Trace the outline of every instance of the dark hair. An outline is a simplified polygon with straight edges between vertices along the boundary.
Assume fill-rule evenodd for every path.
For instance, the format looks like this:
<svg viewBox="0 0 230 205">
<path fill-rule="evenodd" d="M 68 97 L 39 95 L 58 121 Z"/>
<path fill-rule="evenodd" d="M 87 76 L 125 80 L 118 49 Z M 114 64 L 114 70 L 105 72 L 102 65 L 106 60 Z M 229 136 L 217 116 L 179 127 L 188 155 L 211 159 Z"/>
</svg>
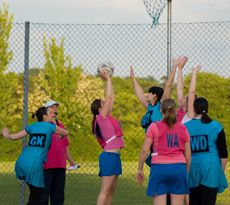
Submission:
<svg viewBox="0 0 230 205">
<path fill-rule="evenodd" d="M 92 102 L 91 107 L 91 111 L 94 116 L 93 115 L 92 126 L 92 132 L 94 135 L 94 126 L 96 118 L 96 115 L 100 114 L 99 113 L 99 109 L 101 106 L 101 99 L 96 99 Z"/>
<path fill-rule="evenodd" d="M 162 103 L 161 108 L 162 112 L 164 115 L 163 122 L 165 122 L 168 126 L 171 129 L 176 122 L 177 122 L 176 111 L 176 104 L 174 100 L 172 99 L 165 99 Z"/>
<path fill-rule="evenodd" d="M 213 120 L 208 116 L 208 109 L 209 107 L 208 102 L 205 98 L 201 97 L 199 97 L 195 99 L 194 104 L 194 109 L 197 115 L 198 114 L 202 114 L 201 121 L 203 123 L 209 123 Z"/>
<path fill-rule="evenodd" d="M 148 93 L 156 94 L 157 98 L 157 102 L 161 100 L 164 90 L 163 88 L 157 86 L 153 86 L 149 88 Z"/>
<path fill-rule="evenodd" d="M 47 114 L 47 110 L 49 110 L 47 108 L 43 106 L 43 107 L 38 108 L 38 110 L 36 112 L 32 114 L 32 118 L 34 119 L 36 115 L 37 121 L 41 122 L 39 121 L 43 121 L 43 116 Z"/>
</svg>

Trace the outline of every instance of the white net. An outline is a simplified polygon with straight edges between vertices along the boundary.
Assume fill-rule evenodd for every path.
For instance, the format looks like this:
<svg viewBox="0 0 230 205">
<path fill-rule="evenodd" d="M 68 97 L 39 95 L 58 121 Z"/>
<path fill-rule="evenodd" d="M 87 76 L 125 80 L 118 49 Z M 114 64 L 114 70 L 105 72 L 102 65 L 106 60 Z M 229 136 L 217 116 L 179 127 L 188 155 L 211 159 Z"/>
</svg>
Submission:
<svg viewBox="0 0 230 205">
<path fill-rule="evenodd" d="M 157 26 L 159 23 L 159 19 L 162 12 L 166 6 L 167 4 L 167 0 L 143 0 L 146 7 L 146 9 L 148 13 L 151 17 L 153 21 L 152 22 L 152 26 Z"/>
</svg>

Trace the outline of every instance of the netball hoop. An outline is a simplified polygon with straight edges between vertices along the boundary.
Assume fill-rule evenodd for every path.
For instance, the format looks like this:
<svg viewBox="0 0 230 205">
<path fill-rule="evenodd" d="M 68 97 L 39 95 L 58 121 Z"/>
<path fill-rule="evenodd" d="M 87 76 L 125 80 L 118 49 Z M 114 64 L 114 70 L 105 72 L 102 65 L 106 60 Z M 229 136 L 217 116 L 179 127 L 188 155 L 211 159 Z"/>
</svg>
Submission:
<svg viewBox="0 0 230 205">
<path fill-rule="evenodd" d="M 151 16 L 152 20 L 152 27 L 156 27 L 159 23 L 159 19 L 163 11 L 167 4 L 167 6 L 167 46 L 167 77 L 168 79 L 171 69 L 171 36 L 172 20 L 171 15 L 172 17 L 172 0 L 143 0 L 144 4 L 149 15 Z"/>
<path fill-rule="evenodd" d="M 143 0 L 144 4 L 149 15 L 151 16 L 152 20 L 152 27 L 157 26 L 159 23 L 159 19 L 163 11 L 167 4 L 167 0 Z"/>
</svg>

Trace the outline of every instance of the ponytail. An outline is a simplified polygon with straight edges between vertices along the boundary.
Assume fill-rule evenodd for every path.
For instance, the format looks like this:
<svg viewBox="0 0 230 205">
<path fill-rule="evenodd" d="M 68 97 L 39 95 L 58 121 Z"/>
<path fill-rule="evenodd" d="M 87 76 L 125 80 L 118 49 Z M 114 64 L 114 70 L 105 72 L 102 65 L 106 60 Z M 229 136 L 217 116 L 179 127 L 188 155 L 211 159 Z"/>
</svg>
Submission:
<svg viewBox="0 0 230 205">
<path fill-rule="evenodd" d="M 206 112 L 203 112 L 201 119 L 201 122 L 206 124 L 211 122 L 212 120 L 208 115 Z"/>
<path fill-rule="evenodd" d="M 212 120 L 208 115 L 208 109 L 209 107 L 208 102 L 205 98 L 201 97 L 199 97 L 195 99 L 194 104 L 194 109 L 196 114 L 200 114 L 202 115 L 201 120 L 201 122 L 206 124 L 211 122 Z"/>
<path fill-rule="evenodd" d="M 32 115 L 33 120 L 34 118 L 35 120 L 36 115 L 34 112 Z"/>
<path fill-rule="evenodd" d="M 97 99 L 93 101 L 91 105 L 91 111 L 93 115 L 92 126 L 92 132 L 94 136 L 95 133 L 95 129 L 94 131 L 95 124 L 96 116 L 99 115 L 99 109 L 101 106 L 101 99 Z"/>
<path fill-rule="evenodd" d="M 32 114 L 32 118 L 35 119 L 35 117 L 38 119 L 36 120 L 40 122 L 43 121 L 43 116 L 47 114 L 47 108 L 43 106 L 43 107 L 38 108 L 38 110 L 34 113 Z"/>
<path fill-rule="evenodd" d="M 162 109 L 162 113 L 164 114 L 163 120 L 162 121 L 166 123 L 170 129 L 172 129 L 174 124 L 177 122 L 176 109 L 176 104 L 174 100 L 172 99 L 165 99 L 162 104 L 161 109 Z"/>
<path fill-rule="evenodd" d="M 95 126 L 96 116 L 94 116 L 92 122 L 92 134 L 95 135 Z"/>
</svg>

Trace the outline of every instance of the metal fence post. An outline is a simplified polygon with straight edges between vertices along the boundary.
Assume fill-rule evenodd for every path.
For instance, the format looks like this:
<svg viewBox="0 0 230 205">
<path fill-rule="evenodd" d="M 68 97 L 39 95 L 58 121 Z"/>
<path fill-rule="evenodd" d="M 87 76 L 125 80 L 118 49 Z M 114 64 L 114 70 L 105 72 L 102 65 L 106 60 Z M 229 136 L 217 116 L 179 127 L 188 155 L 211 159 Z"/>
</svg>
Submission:
<svg viewBox="0 0 230 205">
<path fill-rule="evenodd" d="M 168 0 L 167 11 L 167 78 L 168 80 L 171 70 L 171 45 L 172 25 L 172 0 Z"/>
<path fill-rule="evenodd" d="M 24 49 L 24 78 L 23 82 L 24 90 L 23 109 L 23 128 L 27 125 L 28 119 L 28 90 L 29 72 L 29 53 L 30 27 L 30 22 L 25 22 L 25 30 Z M 26 185 L 25 183 L 21 183 L 20 192 L 20 205 L 24 205 L 25 203 L 25 195 Z M 22 147 L 24 147 L 26 143 L 26 138 L 23 138 L 22 141 Z"/>
</svg>

